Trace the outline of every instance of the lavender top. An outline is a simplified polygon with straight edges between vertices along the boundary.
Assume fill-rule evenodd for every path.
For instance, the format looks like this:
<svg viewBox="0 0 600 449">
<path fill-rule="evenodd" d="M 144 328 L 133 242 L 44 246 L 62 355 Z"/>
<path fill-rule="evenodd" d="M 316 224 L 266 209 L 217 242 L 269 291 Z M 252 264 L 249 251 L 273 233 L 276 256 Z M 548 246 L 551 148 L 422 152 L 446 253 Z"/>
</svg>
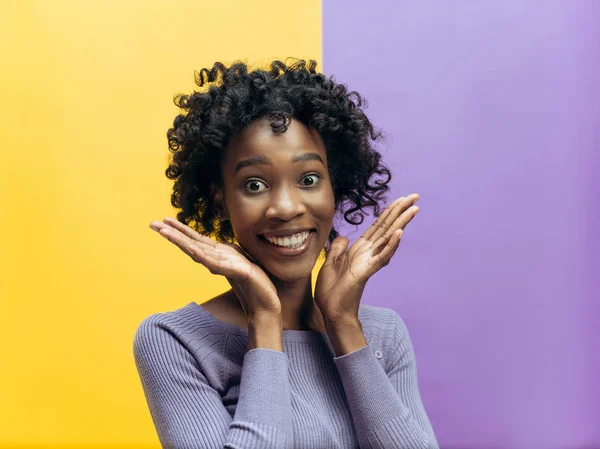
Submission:
<svg viewBox="0 0 600 449">
<path fill-rule="evenodd" d="M 283 352 L 261 348 L 247 351 L 248 331 L 219 320 L 198 304 L 192 303 L 170 312 L 152 314 L 141 322 L 135 334 L 133 346 L 135 360 L 148 406 L 162 446 L 169 449 L 259 449 L 316 448 L 439 449 L 438 444 L 418 391 L 417 371 L 413 347 L 404 321 L 392 309 L 360 305 L 359 316 L 368 346 L 336 358 L 326 332 L 283 330 Z"/>
</svg>

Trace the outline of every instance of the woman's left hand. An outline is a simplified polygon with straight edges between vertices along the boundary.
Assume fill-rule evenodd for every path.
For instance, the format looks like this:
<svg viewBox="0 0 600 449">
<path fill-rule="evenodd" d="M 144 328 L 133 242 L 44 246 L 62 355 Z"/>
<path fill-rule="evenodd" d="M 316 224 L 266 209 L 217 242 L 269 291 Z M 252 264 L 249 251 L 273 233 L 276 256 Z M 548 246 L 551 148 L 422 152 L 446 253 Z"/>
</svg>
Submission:
<svg viewBox="0 0 600 449">
<path fill-rule="evenodd" d="M 331 244 L 326 260 L 319 273 L 317 280 L 314 299 L 327 325 L 332 325 L 356 322 L 358 318 L 358 312 L 360 300 L 367 281 L 374 274 L 388 264 L 398 247 L 404 229 L 417 213 L 420 207 L 412 205 L 419 199 L 419 194 L 412 194 L 407 197 L 401 197 L 394 201 L 350 248 L 346 251 L 349 241 L 346 237 L 337 237 Z"/>
</svg>

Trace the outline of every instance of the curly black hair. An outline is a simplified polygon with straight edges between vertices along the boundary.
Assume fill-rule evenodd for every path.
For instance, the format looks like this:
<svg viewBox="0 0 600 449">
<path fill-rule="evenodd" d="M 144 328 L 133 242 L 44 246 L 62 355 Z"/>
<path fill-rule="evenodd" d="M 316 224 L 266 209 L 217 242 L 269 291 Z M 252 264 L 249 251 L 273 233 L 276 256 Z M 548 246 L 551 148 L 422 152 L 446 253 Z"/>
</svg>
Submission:
<svg viewBox="0 0 600 449">
<path fill-rule="evenodd" d="M 365 208 L 372 207 L 375 215 L 379 216 L 391 177 L 389 169 L 383 164 L 381 155 L 371 144 L 384 136 L 375 129 L 361 108 L 364 103 L 363 97 L 355 91 L 348 92 L 346 85 L 336 83 L 334 78 L 316 72 L 316 61 L 292 60 L 290 64 L 276 60 L 270 64 L 270 70 L 250 70 L 246 64 L 238 61 L 227 67 L 218 61 L 212 68 L 194 72 L 196 84 L 200 87 L 209 86 L 204 92 L 194 92 L 190 95 L 177 94 L 172 101 L 187 113 L 177 116 L 167 133 L 169 149 L 173 154 L 165 176 L 175 181 L 170 203 L 179 210 L 176 219 L 205 235 L 214 235 L 218 241 L 233 241 L 234 237 L 230 222 L 216 220 L 210 184 L 221 185 L 221 160 L 230 139 L 258 118 L 269 118 L 274 133 L 285 132 L 292 118 L 317 131 L 324 142 L 335 200 L 335 210 L 342 213 L 347 222 L 356 225 L 363 223 Z M 332 226 L 328 243 L 339 235 Z"/>
</svg>

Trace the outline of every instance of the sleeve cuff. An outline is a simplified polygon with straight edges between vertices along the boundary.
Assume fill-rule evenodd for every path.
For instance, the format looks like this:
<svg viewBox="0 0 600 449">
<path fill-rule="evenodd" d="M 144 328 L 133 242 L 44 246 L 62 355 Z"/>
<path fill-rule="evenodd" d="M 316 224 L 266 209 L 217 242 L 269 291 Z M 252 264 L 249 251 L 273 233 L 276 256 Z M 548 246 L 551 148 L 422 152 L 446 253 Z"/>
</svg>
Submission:
<svg viewBox="0 0 600 449">
<path fill-rule="evenodd" d="M 357 350 L 339 357 L 335 357 L 334 361 L 338 370 L 355 423 L 357 432 L 364 432 L 381 427 L 391 419 L 398 416 L 405 418 L 409 415 L 410 411 L 402 402 L 387 376 L 383 367 L 379 360 L 375 355 L 375 350 L 372 346 L 368 345 Z"/>
<path fill-rule="evenodd" d="M 289 360 L 286 354 L 279 351 L 263 348 L 256 348 L 247 352 L 244 356 L 238 403 L 236 410 L 236 420 L 259 422 L 269 426 L 287 428 L 291 423 L 291 395 L 289 381 Z"/>
</svg>

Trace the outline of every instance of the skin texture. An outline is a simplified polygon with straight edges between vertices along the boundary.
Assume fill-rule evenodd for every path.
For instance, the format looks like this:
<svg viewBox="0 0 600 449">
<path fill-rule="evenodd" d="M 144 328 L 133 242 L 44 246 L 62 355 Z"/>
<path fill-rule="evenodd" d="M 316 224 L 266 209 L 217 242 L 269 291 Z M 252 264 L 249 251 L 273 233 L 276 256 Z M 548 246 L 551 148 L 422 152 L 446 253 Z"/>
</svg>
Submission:
<svg viewBox="0 0 600 449">
<path fill-rule="evenodd" d="M 230 220 L 238 244 L 218 243 L 171 218 L 151 223 L 151 227 L 213 273 L 225 276 L 232 286 L 231 295 L 235 296 L 248 319 L 280 318 L 283 329 L 307 329 L 327 332 L 338 356 L 366 345 L 358 317 L 358 308 L 366 283 L 377 271 L 386 266 L 397 249 L 404 229 L 420 209 L 412 204 L 420 197 L 416 194 L 399 198 L 391 204 L 351 247 L 346 237 L 337 237 L 331 244 L 325 263 L 318 276 L 314 298 L 311 289 L 311 272 L 326 243 L 333 223 L 335 198 L 328 172 L 326 149 L 318 133 L 296 120 L 291 121 L 286 132 L 274 133 L 268 120 L 259 118 L 230 141 L 221 164 L 223 184 L 212 188 L 214 203 L 221 220 Z M 292 256 L 278 255 L 260 235 L 297 228 L 314 230 L 309 247 L 303 254 Z M 248 164 L 259 159 L 262 163 Z"/>
</svg>

